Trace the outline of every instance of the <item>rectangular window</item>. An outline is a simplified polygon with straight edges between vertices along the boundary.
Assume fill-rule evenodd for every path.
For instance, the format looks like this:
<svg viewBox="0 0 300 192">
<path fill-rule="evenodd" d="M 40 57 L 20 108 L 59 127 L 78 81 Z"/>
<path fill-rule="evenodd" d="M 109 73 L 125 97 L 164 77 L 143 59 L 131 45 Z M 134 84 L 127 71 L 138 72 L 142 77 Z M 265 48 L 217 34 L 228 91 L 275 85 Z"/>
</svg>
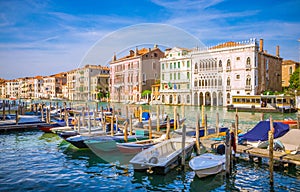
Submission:
<svg viewBox="0 0 300 192">
<path fill-rule="evenodd" d="M 180 73 L 178 73 L 178 80 L 180 80 Z"/>
<path fill-rule="evenodd" d="M 172 80 L 172 74 L 170 72 L 170 80 Z"/>
<path fill-rule="evenodd" d="M 187 64 L 188 69 L 190 66 L 190 61 L 188 59 Z"/>
<path fill-rule="evenodd" d="M 162 63 L 162 70 L 164 70 L 164 63 Z"/>
<path fill-rule="evenodd" d="M 178 68 L 180 68 L 180 62 L 178 62 Z"/>
<path fill-rule="evenodd" d="M 164 80 L 164 74 L 162 74 L 162 80 Z"/>
<path fill-rule="evenodd" d="M 176 62 L 174 62 L 174 69 L 176 69 Z"/>
<path fill-rule="evenodd" d="M 174 80 L 176 80 L 176 73 L 174 73 Z"/>
</svg>

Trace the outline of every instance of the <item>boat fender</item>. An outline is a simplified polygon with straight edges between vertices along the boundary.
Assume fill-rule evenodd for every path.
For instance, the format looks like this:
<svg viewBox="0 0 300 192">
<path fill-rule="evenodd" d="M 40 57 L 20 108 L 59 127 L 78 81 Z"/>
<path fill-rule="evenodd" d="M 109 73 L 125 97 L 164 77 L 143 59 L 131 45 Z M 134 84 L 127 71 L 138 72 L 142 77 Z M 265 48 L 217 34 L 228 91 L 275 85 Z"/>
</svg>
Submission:
<svg viewBox="0 0 300 192">
<path fill-rule="evenodd" d="M 158 158 L 153 156 L 153 157 L 150 158 L 148 162 L 153 164 L 157 164 L 158 162 Z"/>
<path fill-rule="evenodd" d="M 76 125 L 77 123 L 77 119 L 72 119 L 71 123 L 72 125 Z"/>
</svg>

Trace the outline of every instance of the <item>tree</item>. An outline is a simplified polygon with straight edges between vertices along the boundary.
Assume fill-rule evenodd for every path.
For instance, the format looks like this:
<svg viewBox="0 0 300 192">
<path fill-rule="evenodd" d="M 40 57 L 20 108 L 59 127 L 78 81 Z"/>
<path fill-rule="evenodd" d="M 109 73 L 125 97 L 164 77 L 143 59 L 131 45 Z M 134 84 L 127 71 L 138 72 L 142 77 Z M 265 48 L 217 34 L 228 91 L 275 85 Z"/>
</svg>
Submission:
<svg viewBox="0 0 300 192">
<path fill-rule="evenodd" d="M 290 85 L 289 88 L 296 90 L 300 90 L 299 78 L 300 72 L 299 74 L 300 68 L 300 67 L 298 67 L 291 76 L 289 81 Z"/>
<path fill-rule="evenodd" d="M 148 95 L 151 95 L 151 91 L 149 90 L 144 90 L 142 93 L 142 97 L 145 97 L 145 95 L 148 100 Z"/>
</svg>

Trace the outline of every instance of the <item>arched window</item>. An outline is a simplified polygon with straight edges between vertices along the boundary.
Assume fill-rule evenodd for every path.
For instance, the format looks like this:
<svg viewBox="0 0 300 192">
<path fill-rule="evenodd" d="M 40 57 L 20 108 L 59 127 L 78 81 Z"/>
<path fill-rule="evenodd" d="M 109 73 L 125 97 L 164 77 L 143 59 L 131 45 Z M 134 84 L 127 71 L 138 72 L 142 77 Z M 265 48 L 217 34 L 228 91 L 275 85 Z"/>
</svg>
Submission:
<svg viewBox="0 0 300 192">
<path fill-rule="evenodd" d="M 222 68 L 222 62 L 223 61 L 219 60 L 219 67 Z"/>
<path fill-rule="evenodd" d="M 230 77 L 228 77 L 227 80 L 227 86 L 230 86 Z"/>
<path fill-rule="evenodd" d="M 246 63 L 248 65 L 250 65 L 250 57 L 248 57 Z"/>
<path fill-rule="evenodd" d="M 218 79 L 218 85 L 221 86 L 222 86 L 222 78 L 220 76 Z"/>
<path fill-rule="evenodd" d="M 190 95 L 187 95 L 186 100 L 187 98 L 187 103 L 190 103 Z"/>
<path fill-rule="evenodd" d="M 196 62 L 195 64 L 195 70 L 197 71 L 198 68 L 198 64 Z"/>
<path fill-rule="evenodd" d="M 293 69 L 291 65 L 289 68 L 289 75 L 292 75 L 293 71 Z"/>
<path fill-rule="evenodd" d="M 251 85 L 251 76 L 249 74 L 246 79 L 246 85 L 249 86 Z"/>
<path fill-rule="evenodd" d="M 229 58 L 227 61 L 227 67 L 230 67 L 231 66 L 231 62 Z"/>
<path fill-rule="evenodd" d="M 197 87 L 197 81 L 194 81 L 194 86 Z"/>
<path fill-rule="evenodd" d="M 177 103 L 180 104 L 181 102 L 181 97 L 182 96 L 178 95 Z"/>
<path fill-rule="evenodd" d="M 173 102 L 173 96 L 171 94 L 169 97 L 169 104 L 172 104 Z"/>
</svg>

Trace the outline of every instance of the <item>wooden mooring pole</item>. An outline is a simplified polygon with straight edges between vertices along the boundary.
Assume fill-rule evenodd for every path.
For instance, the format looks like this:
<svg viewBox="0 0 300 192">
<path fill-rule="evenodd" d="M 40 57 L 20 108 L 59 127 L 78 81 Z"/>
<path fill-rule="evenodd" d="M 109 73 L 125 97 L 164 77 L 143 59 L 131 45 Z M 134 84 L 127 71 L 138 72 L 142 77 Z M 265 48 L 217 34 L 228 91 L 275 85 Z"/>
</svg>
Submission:
<svg viewBox="0 0 300 192">
<path fill-rule="evenodd" d="M 177 108 L 175 105 L 174 110 L 174 130 L 176 130 L 178 125 L 177 124 Z"/>
<path fill-rule="evenodd" d="M 216 116 L 216 133 L 218 137 L 219 135 L 219 130 L 220 132 L 219 123 L 219 114 L 217 111 Z"/>
<path fill-rule="evenodd" d="M 225 166 L 226 170 L 226 176 L 229 176 L 231 172 L 231 155 L 232 151 L 231 146 L 231 138 L 230 131 L 227 131 L 226 134 L 226 140 L 225 145 L 226 143 L 226 147 L 225 150 L 226 148 L 225 154 L 226 158 L 226 162 Z"/>
<path fill-rule="evenodd" d="M 132 122 L 132 115 L 131 113 L 129 121 L 130 129 L 129 135 L 132 135 L 133 134 L 133 130 L 131 129 L 133 129 L 132 125 L 133 127 Z"/>
<path fill-rule="evenodd" d="M 199 118 L 199 113 L 197 113 L 196 122 L 196 154 L 199 155 L 200 155 L 200 138 L 199 131 L 200 127 Z"/>
<path fill-rule="evenodd" d="M 124 129 L 124 141 L 127 142 L 128 142 L 128 122 L 126 119 Z"/>
<path fill-rule="evenodd" d="M 113 106 L 111 121 L 111 136 L 115 135 L 114 134 L 114 121 L 115 111 Z"/>
<path fill-rule="evenodd" d="M 204 126 L 204 136 L 207 136 L 208 134 L 207 120 L 207 114 L 205 114 L 205 118 L 204 123 L 205 121 Z"/>
<path fill-rule="evenodd" d="M 167 121 L 167 126 L 166 135 L 166 139 L 170 139 L 170 119 L 168 116 Z"/>
<path fill-rule="evenodd" d="M 3 111 L 2 113 L 3 117 L 2 119 L 4 122 L 6 118 L 5 115 L 6 102 L 4 99 L 2 102 Z"/>
<path fill-rule="evenodd" d="M 184 166 L 185 164 L 185 156 L 186 158 L 185 149 L 186 135 L 186 125 L 183 125 L 182 132 L 182 147 L 181 145 L 182 149 L 182 154 L 181 165 Z"/>
<path fill-rule="evenodd" d="M 159 115 L 160 111 L 159 105 L 158 104 L 156 107 L 156 128 L 157 130 L 155 131 L 159 132 L 160 130 L 160 113 Z"/>
<path fill-rule="evenodd" d="M 149 139 L 152 139 L 152 125 L 151 116 L 148 121 L 149 127 Z"/>
<path fill-rule="evenodd" d="M 270 179 L 270 184 L 273 185 L 274 181 L 274 177 L 273 172 L 274 168 L 273 151 L 273 146 L 274 140 L 273 142 L 274 136 L 274 130 L 272 116 L 270 116 L 270 130 L 268 134 L 269 136 L 269 163 Z"/>
</svg>

